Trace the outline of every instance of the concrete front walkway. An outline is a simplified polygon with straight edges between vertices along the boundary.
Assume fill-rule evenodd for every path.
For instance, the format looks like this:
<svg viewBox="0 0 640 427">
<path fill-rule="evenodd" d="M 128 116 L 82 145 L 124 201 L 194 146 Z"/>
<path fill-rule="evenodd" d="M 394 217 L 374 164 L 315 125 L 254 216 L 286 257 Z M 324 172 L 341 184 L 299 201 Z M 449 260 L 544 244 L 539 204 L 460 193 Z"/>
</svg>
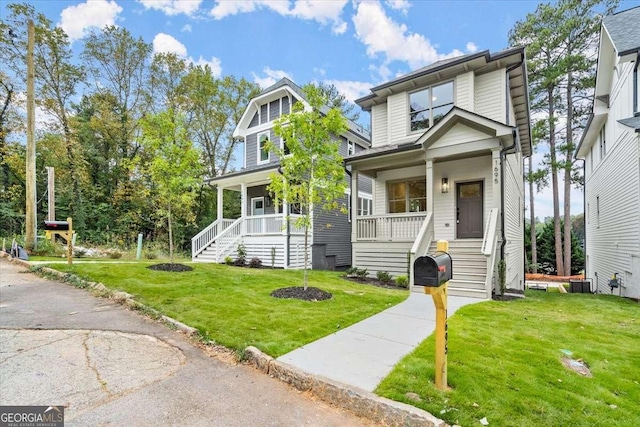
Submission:
<svg viewBox="0 0 640 427">
<path fill-rule="evenodd" d="M 409 353 L 435 330 L 435 308 L 431 296 L 416 292 L 412 292 L 406 301 L 340 331 L 304 346 L 282 356 L 277 359 L 312 374 L 322 376 L 372 392 L 379 383 L 405 355 Z M 448 301 L 448 315 L 451 316 L 459 308 L 465 305 L 485 301 L 480 299 L 449 296 Z"/>
</svg>

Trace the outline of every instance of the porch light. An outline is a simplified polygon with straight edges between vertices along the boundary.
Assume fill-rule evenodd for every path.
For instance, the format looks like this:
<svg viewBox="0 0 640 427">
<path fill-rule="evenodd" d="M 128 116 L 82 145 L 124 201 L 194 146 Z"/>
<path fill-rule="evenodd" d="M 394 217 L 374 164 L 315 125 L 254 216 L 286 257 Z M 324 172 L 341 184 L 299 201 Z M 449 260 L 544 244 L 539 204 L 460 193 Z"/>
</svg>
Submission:
<svg viewBox="0 0 640 427">
<path fill-rule="evenodd" d="M 441 183 L 441 192 L 444 193 L 448 193 L 449 189 L 449 187 L 448 178 L 444 177 L 443 176 Z"/>
<path fill-rule="evenodd" d="M 270 195 L 266 195 L 265 199 L 265 203 L 266 207 L 271 207 L 272 203 L 272 199 L 271 199 Z"/>
</svg>

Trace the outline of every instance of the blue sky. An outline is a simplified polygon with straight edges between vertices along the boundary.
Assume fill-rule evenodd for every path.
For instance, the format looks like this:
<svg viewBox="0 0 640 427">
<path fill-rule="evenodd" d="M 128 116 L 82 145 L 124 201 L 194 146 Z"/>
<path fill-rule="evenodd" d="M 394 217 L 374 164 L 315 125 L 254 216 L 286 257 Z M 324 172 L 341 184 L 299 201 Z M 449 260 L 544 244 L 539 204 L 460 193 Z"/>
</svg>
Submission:
<svg viewBox="0 0 640 427">
<path fill-rule="evenodd" d="M 351 100 L 366 94 L 371 87 L 405 73 L 443 58 L 487 49 L 495 51 L 508 47 L 508 32 L 516 22 L 535 10 L 539 2 L 526 0 L 513 1 L 349 0 L 221 0 L 103 0 L 71 1 L 41 0 L 29 2 L 65 30 L 73 41 L 73 48 L 79 51 L 82 47 L 82 37 L 90 31 L 111 24 L 122 26 L 153 45 L 156 52 L 174 52 L 194 63 L 209 63 L 217 74 L 243 77 L 266 87 L 285 75 L 300 84 L 312 81 L 323 81 L 334 84 Z M 541 218 L 552 215 L 550 190 L 538 194 L 536 211 Z M 582 212 L 582 194 L 576 191 L 572 196 L 572 213 Z M 640 5 L 640 0 L 622 0 L 620 10 Z M 5 6 L 0 6 L 0 14 L 6 15 Z"/>
</svg>

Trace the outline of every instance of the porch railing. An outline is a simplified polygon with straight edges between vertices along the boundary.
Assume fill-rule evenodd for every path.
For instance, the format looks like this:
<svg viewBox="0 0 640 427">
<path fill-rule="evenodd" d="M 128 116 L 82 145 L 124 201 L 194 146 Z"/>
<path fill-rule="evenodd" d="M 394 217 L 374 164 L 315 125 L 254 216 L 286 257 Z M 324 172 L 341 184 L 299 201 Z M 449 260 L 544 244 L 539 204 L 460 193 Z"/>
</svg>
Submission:
<svg viewBox="0 0 640 427">
<path fill-rule="evenodd" d="M 246 224 L 246 235 L 252 235 L 281 234 L 285 234 L 286 222 L 286 216 L 282 214 L 272 214 L 270 215 L 249 216 L 245 218 Z M 290 227 L 290 234 L 304 234 L 304 227 L 295 227 L 295 220 L 302 215 L 292 214 L 289 217 Z"/>
<path fill-rule="evenodd" d="M 214 241 L 217 235 L 234 222 L 234 219 L 217 219 L 191 239 L 192 243 L 192 260 Z"/>
<path fill-rule="evenodd" d="M 485 282 L 485 288 L 487 291 L 487 297 L 490 298 L 493 287 L 493 280 L 495 263 L 497 252 L 497 242 L 498 238 L 497 233 L 497 226 L 499 215 L 499 209 L 495 208 L 490 210 L 488 218 L 485 227 L 485 229 L 481 251 L 486 257 L 487 262 L 486 267 L 487 272 Z"/>
<path fill-rule="evenodd" d="M 409 274 L 410 286 L 414 286 L 414 276 L 413 265 L 416 258 L 417 257 L 424 255 L 430 246 L 434 236 L 433 220 L 433 216 L 432 212 L 428 212 L 426 217 L 424 219 L 418 234 L 412 246 L 409 257 Z"/>
<path fill-rule="evenodd" d="M 217 262 L 222 262 L 227 254 L 230 248 L 235 248 L 235 245 L 242 235 L 242 228 L 243 218 L 239 218 L 222 231 L 215 239 L 216 259 Z"/>
<path fill-rule="evenodd" d="M 418 213 L 411 213 L 380 215 L 365 216 L 356 218 L 356 232 L 357 240 L 368 241 L 409 241 L 414 242 L 428 214 L 427 212 L 422 212 Z"/>
</svg>

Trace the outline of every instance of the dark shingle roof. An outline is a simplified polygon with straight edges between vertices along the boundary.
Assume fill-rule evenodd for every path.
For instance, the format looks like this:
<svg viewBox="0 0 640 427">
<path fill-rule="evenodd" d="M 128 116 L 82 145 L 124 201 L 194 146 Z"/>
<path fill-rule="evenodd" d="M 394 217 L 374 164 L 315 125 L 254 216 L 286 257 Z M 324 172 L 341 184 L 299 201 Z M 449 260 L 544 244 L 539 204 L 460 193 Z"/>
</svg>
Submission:
<svg viewBox="0 0 640 427">
<path fill-rule="evenodd" d="M 627 54 L 636 51 L 640 49 L 640 6 L 607 16 L 603 18 L 603 24 L 611 37 L 617 51 L 619 55 Z"/>
<path fill-rule="evenodd" d="M 640 116 L 637 116 L 624 119 L 618 120 L 618 122 L 622 124 L 630 127 L 634 129 L 635 129 L 636 132 L 640 132 Z"/>
</svg>

